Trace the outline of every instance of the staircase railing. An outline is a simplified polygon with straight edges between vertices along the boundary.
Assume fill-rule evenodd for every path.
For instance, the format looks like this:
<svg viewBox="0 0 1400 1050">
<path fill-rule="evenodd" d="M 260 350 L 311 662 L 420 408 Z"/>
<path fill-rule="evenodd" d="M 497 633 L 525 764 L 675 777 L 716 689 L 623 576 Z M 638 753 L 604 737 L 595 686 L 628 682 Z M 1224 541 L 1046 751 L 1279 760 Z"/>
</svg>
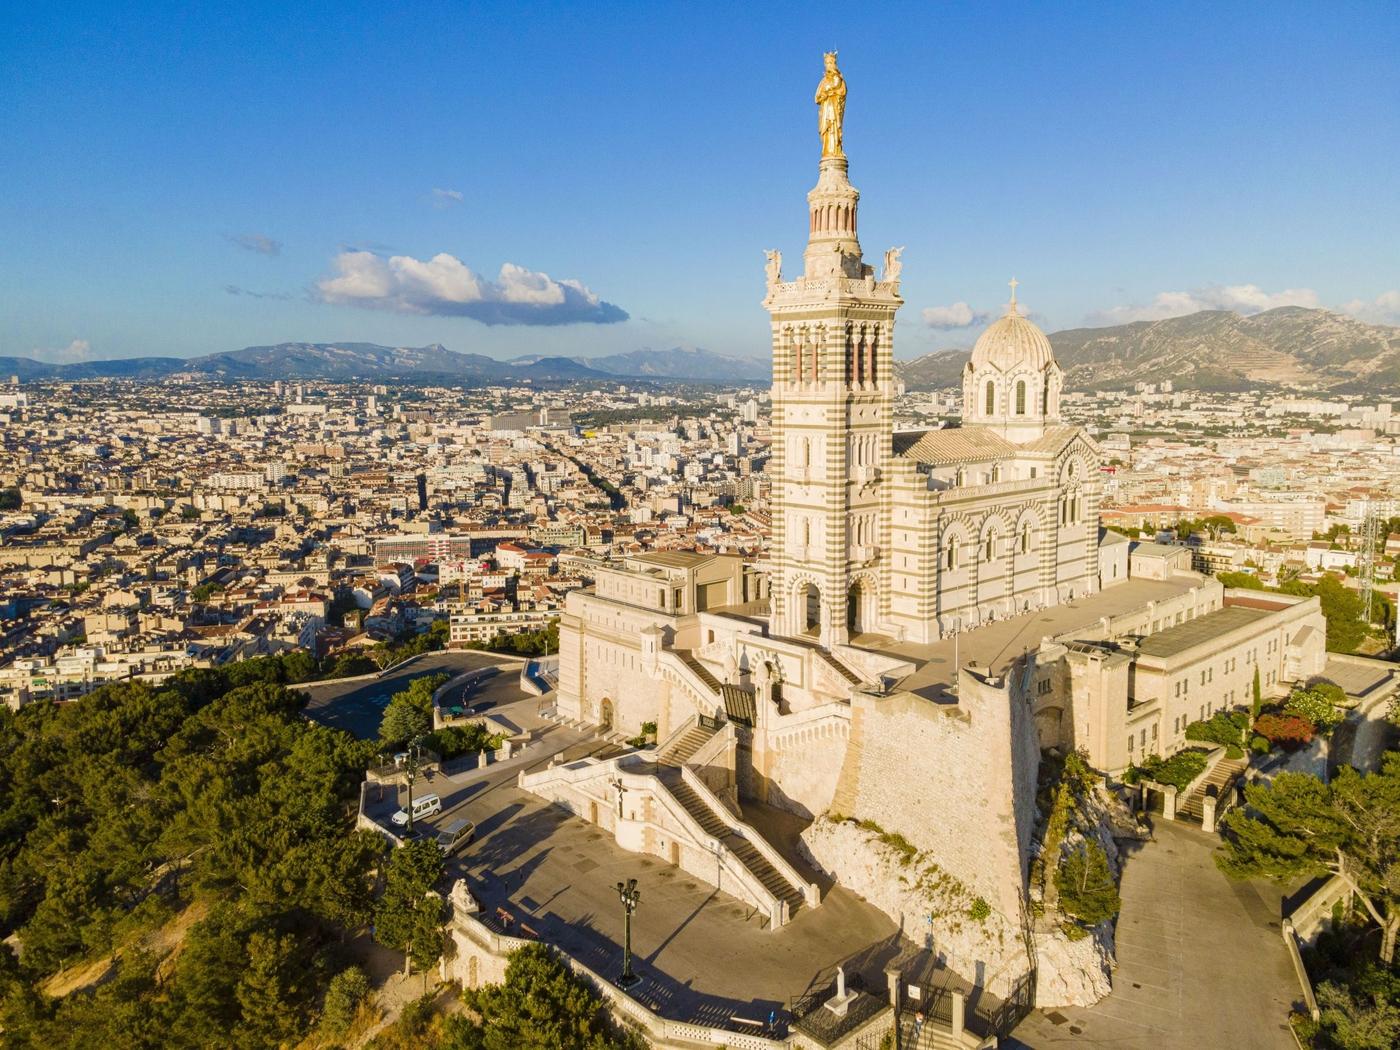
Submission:
<svg viewBox="0 0 1400 1050">
<path fill-rule="evenodd" d="M 696 724 L 696 716 L 691 716 L 684 721 L 668 735 L 665 741 L 658 743 L 655 749 L 655 754 L 659 758 L 689 730 Z"/>
<path fill-rule="evenodd" d="M 684 782 L 694 790 L 704 803 L 733 833 L 749 842 L 792 888 L 801 895 L 808 907 L 816 907 L 820 902 L 820 891 L 816 883 L 807 883 L 785 858 L 760 834 L 754 828 L 735 817 L 718 799 L 694 770 L 687 766 L 680 771 Z"/>
</svg>

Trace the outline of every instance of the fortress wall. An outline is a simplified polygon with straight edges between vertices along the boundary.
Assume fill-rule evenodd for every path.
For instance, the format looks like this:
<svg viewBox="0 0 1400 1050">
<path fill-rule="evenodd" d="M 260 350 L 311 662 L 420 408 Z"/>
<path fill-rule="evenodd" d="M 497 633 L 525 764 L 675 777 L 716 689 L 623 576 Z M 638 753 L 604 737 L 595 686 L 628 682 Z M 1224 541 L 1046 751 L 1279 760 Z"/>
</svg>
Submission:
<svg viewBox="0 0 1400 1050">
<path fill-rule="evenodd" d="M 875 821 L 888 832 L 900 834 L 1019 927 L 1029 847 L 1035 819 L 1035 783 L 1039 753 L 1030 707 L 1022 700 L 1011 701 L 1009 688 L 997 680 L 984 682 L 966 672 L 961 676 L 959 705 L 939 705 L 907 691 L 883 697 L 859 694 L 854 698 L 851 740 L 831 810 L 845 816 Z"/>
</svg>

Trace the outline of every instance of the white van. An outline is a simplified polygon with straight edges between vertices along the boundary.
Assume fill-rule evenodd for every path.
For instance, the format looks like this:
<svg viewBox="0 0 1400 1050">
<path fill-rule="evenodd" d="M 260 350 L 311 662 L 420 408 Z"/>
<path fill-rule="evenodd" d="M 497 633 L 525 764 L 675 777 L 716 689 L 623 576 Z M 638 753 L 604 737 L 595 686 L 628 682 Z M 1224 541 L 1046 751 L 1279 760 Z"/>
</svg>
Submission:
<svg viewBox="0 0 1400 1050">
<path fill-rule="evenodd" d="M 435 794 L 427 794 L 414 799 L 412 805 L 412 819 L 417 821 L 441 812 L 443 807 L 440 798 Z M 407 810 L 401 809 L 393 814 L 391 818 L 393 824 L 397 826 L 404 826 L 408 823 L 409 817 Z"/>
<path fill-rule="evenodd" d="M 451 855 L 474 839 L 475 826 L 472 821 L 464 819 L 457 819 L 441 828 L 437 837 L 437 842 L 445 854 Z"/>
</svg>

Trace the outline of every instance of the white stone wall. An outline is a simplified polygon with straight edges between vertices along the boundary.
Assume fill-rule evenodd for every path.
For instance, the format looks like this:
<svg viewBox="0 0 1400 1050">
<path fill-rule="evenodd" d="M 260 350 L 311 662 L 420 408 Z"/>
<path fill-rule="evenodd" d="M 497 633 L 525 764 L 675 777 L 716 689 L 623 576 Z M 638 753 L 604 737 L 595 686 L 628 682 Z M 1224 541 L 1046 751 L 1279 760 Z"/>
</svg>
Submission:
<svg viewBox="0 0 1400 1050">
<path fill-rule="evenodd" d="M 1034 782 L 1039 753 L 1028 703 L 1014 723 L 1004 688 L 984 685 L 964 673 L 958 706 L 939 705 L 909 692 L 880 697 L 858 694 L 853 701 L 851 745 L 831 809 L 843 815 L 873 820 L 938 859 L 938 864 L 1005 915 L 1019 915 L 1034 817 Z"/>
</svg>

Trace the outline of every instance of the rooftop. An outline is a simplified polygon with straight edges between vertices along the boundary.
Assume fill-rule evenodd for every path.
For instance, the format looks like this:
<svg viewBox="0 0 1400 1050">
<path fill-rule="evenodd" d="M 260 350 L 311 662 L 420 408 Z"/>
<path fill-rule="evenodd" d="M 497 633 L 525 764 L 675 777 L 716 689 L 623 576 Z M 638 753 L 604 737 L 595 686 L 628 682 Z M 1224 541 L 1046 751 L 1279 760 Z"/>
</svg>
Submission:
<svg viewBox="0 0 1400 1050">
<path fill-rule="evenodd" d="M 1131 579 L 1075 601 L 988 624 L 962 634 L 927 644 L 899 643 L 880 635 L 859 635 L 851 642 L 854 646 L 909 659 L 921 666 L 899 684 L 901 688 L 927 695 L 939 693 L 952 679 L 955 644 L 959 662 L 989 667 L 994 674 L 1002 673 L 1023 652 L 1038 647 L 1045 638 L 1057 638 L 1098 625 L 1102 618 L 1119 616 L 1153 601 L 1162 601 L 1184 593 L 1201 582 L 1196 575 L 1182 575 L 1166 581 Z"/>
<path fill-rule="evenodd" d="M 1148 636 L 1138 644 L 1139 654 L 1156 657 L 1170 657 L 1215 640 L 1235 630 L 1253 623 L 1270 615 L 1271 610 L 1239 605 L 1231 605 Z"/>
</svg>

